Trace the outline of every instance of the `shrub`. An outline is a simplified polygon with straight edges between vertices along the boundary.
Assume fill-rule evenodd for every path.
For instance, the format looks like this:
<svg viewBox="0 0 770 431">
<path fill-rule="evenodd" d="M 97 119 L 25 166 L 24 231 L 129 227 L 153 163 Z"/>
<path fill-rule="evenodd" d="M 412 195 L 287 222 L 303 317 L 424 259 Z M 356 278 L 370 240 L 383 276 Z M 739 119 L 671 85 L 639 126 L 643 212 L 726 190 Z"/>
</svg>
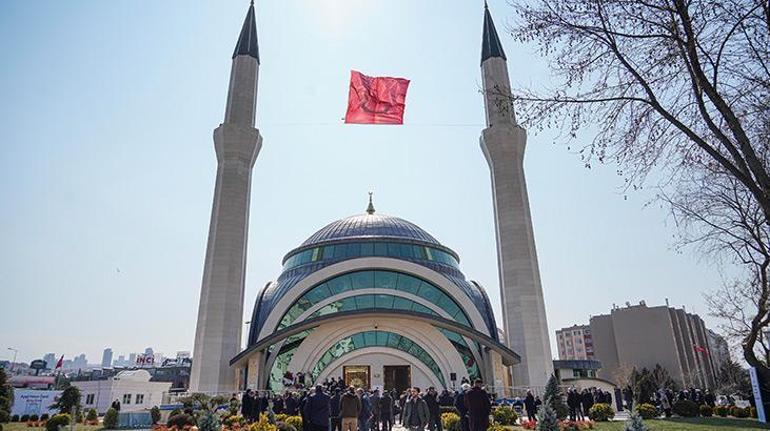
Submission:
<svg viewBox="0 0 770 431">
<path fill-rule="evenodd" d="M 446 412 L 441 414 L 441 420 L 443 429 L 447 431 L 460 431 L 460 418 L 459 414 Z"/>
<path fill-rule="evenodd" d="M 759 418 L 758 417 L 757 409 L 754 407 L 749 407 L 750 411 L 750 417 L 755 419 Z"/>
<path fill-rule="evenodd" d="M 44 413 L 40 415 L 40 420 L 43 421 L 47 421 L 49 419 L 49 415 L 48 413 Z"/>
<path fill-rule="evenodd" d="M 113 408 L 109 408 L 106 412 L 103 419 L 103 427 L 106 429 L 116 429 L 118 425 L 118 411 Z"/>
<path fill-rule="evenodd" d="M 608 421 L 614 418 L 615 414 L 614 410 L 609 404 L 601 403 L 597 403 L 592 406 L 589 410 L 588 416 L 591 420 L 598 421 Z"/>
<path fill-rule="evenodd" d="M 20 419 L 21 422 L 26 422 L 30 420 L 30 416 L 27 414 L 23 414 Z"/>
<path fill-rule="evenodd" d="M 748 418 L 750 415 L 750 411 L 751 410 L 742 408 L 736 406 L 731 409 L 731 415 L 737 418 Z"/>
<path fill-rule="evenodd" d="M 673 406 L 673 413 L 679 416 L 684 417 L 697 417 L 699 413 L 699 409 L 698 404 L 692 401 L 688 400 L 681 400 L 676 402 Z"/>
<path fill-rule="evenodd" d="M 249 431 L 277 431 L 277 427 L 269 422 L 267 415 L 261 413 L 259 420 L 250 425 Z"/>
<path fill-rule="evenodd" d="M 658 413 L 656 407 L 653 405 L 648 403 L 644 403 L 636 407 L 637 412 L 644 420 L 651 419 L 658 417 Z"/>
<path fill-rule="evenodd" d="M 17 414 L 16 414 L 12 416 L 10 422 L 19 422 L 20 416 Z"/>
<path fill-rule="evenodd" d="M 508 431 L 506 427 L 502 425 L 496 424 L 492 424 L 491 426 L 487 428 L 487 431 Z"/>
<path fill-rule="evenodd" d="M 729 407 L 725 406 L 716 406 L 713 413 L 721 417 L 727 417 L 730 412 L 730 411 Z"/>
<path fill-rule="evenodd" d="M 170 414 L 169 417 L 184 413 L 184 411 L 180 409 L 176 408 L 178 409 L 173 409 Z"/>
<path fill-rule="evenodd" d="M 185 413 L 181 413 L 169 417 L 167 422 L 167 426 L 172 427 L 172 426 L 181 429 L 186 426 L 190 426 L 195 425 L 195 419 L 190 415 Z"/>
<path fill-rule="evenodd" d="M 219 431 L 221 427 L 219 416 L 212 411 L 206 410 L 201 413 L 197 419 L 197 426 L 200 431 Z"/>
<path fill-rule="evenodd" d="M 11 417 L 8 412 L 4 410 L 0 410 L 0 423 L 6 423 L 11 421 Z"/>
<path fill-rule="evenodd" d="M 65 413 L 60 413 L 53 416 L 47 421 L 45 426 L 47 431 L 58 431 L 60 427 L 66 426 L 70 424 L 70 415 Z"/>
<path fill-rule="evenodd" d="M 276 424 L 278 431 L 296 431 L 296 430 L 293 426 L 289 425 L 282 421 L 277 421 Z"/>
<path fill-rule="evenodd" d="M 713 415 L 713 408 L 708 405 L 701 405 L 699 408 L 699 412 L 701 416 L 706 417 L 712 417 Z"/>
<path fill-rule="evenodd" d="M 299 416 L 289 416 L 285 419 L 285 423 L 293 427 L 298 431 L 302 431 L 302 418 Z"/>
<path fill-rule="evenodd" d="M 285 421 L 288 416 L 287 414 L 282 413 L 280 414 L 275 415 L 275 419 L 276 421 L 285 422 Z"/>
<path fill-rule="evenodd" d="M 153 406 L 150 410 L 151 417 L 153 425 L 157 424 L 160 421 L 161 417 L 161 412 L 158 406 Z"/>
<path fill-rule="evenodd" d="M 35 422 L 39 421 L 39 416 L 36 414 L 31 414 L 29 418 L 30 421 Z"/>
<path fill-rule="evenodd" d="M 518 418 L 517 414 L 512 407 L 506 406 L 501 406 L 494 409 L 492 413 L 494 418 L 495 423 L 502 425 L 512 425 L 516 424 Z"/>
<path fill-rule="evenodd" d="M 96 410 L 92 408 L 87 411 L 85 420 L 86 419 L 88 421 L 93 421 L 98 420 L 98 415 Z"/>
</svg>

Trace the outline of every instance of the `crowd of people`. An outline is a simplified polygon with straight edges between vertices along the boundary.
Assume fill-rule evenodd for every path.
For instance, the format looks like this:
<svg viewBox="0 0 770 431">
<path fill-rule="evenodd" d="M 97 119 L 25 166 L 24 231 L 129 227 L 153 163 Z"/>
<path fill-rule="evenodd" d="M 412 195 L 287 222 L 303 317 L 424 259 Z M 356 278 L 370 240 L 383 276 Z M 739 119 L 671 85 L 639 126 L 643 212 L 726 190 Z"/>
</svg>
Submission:
<svg viewBox="0 0 770 431">
<path fill-rule="evenodd" d="M 653 402 L 660 412 L 664 413 L 666 417 L 671 417 L 672 413 L 672 406 L 678 401 L 689 400 L 699 405 L 707 405 L 713 408 L 717 405 L 717 398 L 709 389 L 703 390 L 697 389 L 691 388 L 682 390 L 675 392 L 669 389 L 660 389 L 655 392 Z M 627 403 L 632 403 L 633 399 L 629 391 L 625 391 L 624 397 L 628 396 Z"/>
<path fill-rule="evenodd" d="M 396 422 L 411 431 L 443 431 L 441 420 L 441 407 L 453 407 L 459 412 L 461 419 L 461 431 L 485 431 L 489 425 L 489 418 L 493 401 L 480 380 L 476 380 L 473 386 L 463 382 L 459 391 L 443 390 L 439 393 L 433 386 L 424 391 L 415 386 L 399 393 L 395 390 L 369 390 L 345 386 L 343 379 L 330 379 L 308 390 L 303 387 L 296 391 L 286 391 L 283 395 L 271 394 L 265 391 L 258 393 L 250 389 L 244 393 L 241 400 L 241 414 L 250 422 L 256 421 L 261 414 L 276 415 L 301 416 L 304 431 L 391 431 Z"/>
</svg>

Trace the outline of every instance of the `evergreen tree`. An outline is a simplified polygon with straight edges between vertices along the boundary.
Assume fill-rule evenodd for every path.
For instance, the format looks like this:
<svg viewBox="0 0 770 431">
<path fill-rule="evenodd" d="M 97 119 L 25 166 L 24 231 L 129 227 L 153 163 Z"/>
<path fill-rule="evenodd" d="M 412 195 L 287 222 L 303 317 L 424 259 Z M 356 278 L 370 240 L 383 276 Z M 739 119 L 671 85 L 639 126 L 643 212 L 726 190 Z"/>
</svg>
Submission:
<svg viewBox="0 0 770 431">
<path fill-rule="evenodd" d="M 75 386 L 69 386 L 64 390 L 55 403 L 50 406 L 51 409 L 55 409 L 62 413 L 73 414 L 79 412 L 81 395 L 79 389 Z"/>
<path fill-rule="evenodd" d="M 547 398 L 543 406 L 537 414 L 537 423 L 536 427 L 537 431 L 560 431 L 559 420 L 554 410 L 550 404 L 551 399 Z"/>
<path fill-rule="evenodd" d="M 568 409 L 563 400 L 562 393 L 555 375 L 552 374 L 547 383 L 543 395 L 544 405 L 549 405 L 557 417 L 557 418 L 562 419 L 566 418 L 568 414 Z"/>
<path fill-rule="evenodd" d="M 0 417 L 4 418 L 10 415 L 11 409 L 13 405 L 14 401 L 14 393 L 13 388 L 9 382 L 6 374 L 4 369 L 0 367 Z"/>
<path fill-rule="evenodd" d="M 642 417 L 638 414 L 636 410 L 635 410 L 630 413 L 628 420 L 624 423 L 624 431 L 649 431 L 648 427 L 644 423 Z"/>
</svg>

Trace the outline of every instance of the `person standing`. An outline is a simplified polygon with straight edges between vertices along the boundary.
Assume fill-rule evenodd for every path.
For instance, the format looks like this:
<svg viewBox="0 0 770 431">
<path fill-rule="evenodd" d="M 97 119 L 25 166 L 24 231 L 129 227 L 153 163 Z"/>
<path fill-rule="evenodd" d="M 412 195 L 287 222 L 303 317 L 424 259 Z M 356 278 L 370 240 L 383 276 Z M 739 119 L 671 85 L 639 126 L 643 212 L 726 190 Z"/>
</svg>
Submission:
<svg viewBox="0 0 770 431">
<path fill-rule="evenodd" d="M 289 416 L 296 416 L 298 413 L 298 402 L 294 396 L 288 391 L 284 395 L 284 407 L 285 413 Z"/>
<path fill-rule="evenodd" d="M 473 388 L 464 395 L 465 404 L 468 411 L 469 423 L 469 427 L 470 431 L 486 431 L 489 426 L 489 416 L 491 412 L 491 406 L 489 394 L 482 388 L 482 379 L 476 379 Z"/>
<path fill-rule="evenodd" d="M 455 397 L 454 406 L 457 410 L 460 416 L 460 427 L 461 431 L 469 431 L 468 416 L 467 409 L 465 405 L 464 399 L 464 395 L 470 390 L 470 385 L 467 383 L 463 383 L 461 386 L 461 391 L 458 392 Z"/>
<path fill-rule="evenodd" d="M 372 404 L 370 398 L 364 390 L 363 388 L 358 388 L 356 392 L 361 404 L 361 409 L 359 413 L 358 422 L 358 431 L 370 431 L 369 426 L 372 416 Z"/>
<path fill-rule="evenodd" d="M 111 407 L 112 408 L 118 412 L 120 412 L 121 406 L 120 400 L 116 399 L 112 402 Z"/>
<path fill-rule="evenodd" d="M 307 397 L 304 407 L 304 411 L 307 425 L 307 431 L 329 431 L 330 407 L 330 397 L 323 391 L 323 387 L 321 385 L 317 385 L 313 394 Z"/>
<path fill-rule="evenodd" d="M 569 388 L 567 394 L 567 405 L 569 409 L 569 417 L 571 421 L 577 420 L 577 411 L 579 408 L 579 402 L 577 394 L 575 388 Z"/>
<path fill-rule="evenodd" d="M 524 404 L 528 419 L 532 422 L 536 422 L 537 409 L 535 405 L 535 399 L 531 391 L 532 390 L 527 390 L 527 392 L 524 400 Z"/>
<path fill-rule="evenodd" d="M 402 415 L 402 425 L 412 431 L 420 431 L 424 430 L 428 423 L 430 415 L 426 402 L 419 396 L 419 392 L 417 388 L 411 388 L 409 397 L 405 403 Z"/>
<path fill-rule="evenodd" d="M 341 390 L 335 387 L 333 391 L 334 395 L 330 398 L 329 403 L 330 417 L 331 431 L 341 431 L 340 405 L 341 395 Z"/>
<path fill-rule="evenodd" d="M 379 406 L 380 420 L 380 424 L 379 431 L 391 431 L 393 424 L 393 399 L 388 391 L 383 391 L 382 396 L 378 399 Z"/>
<path fill-rule="evenodd" d="M 247 420 L 247 421 L 251 422 L 251 415 L 253 407 L 254 400 L 253 395 L 253 391 L 250 389 L 243 394 L 241 404 L 241 416 Z"/>
<path fill-rule="evenodd" d="M 340 412 L 342 431 L 358 431 L 358 418 L 362 409 L 361 402 L 358 396 L 356 396 L 354 388 L 351 386 L 342 396 L 340 402 Z"/>
<path fill-rule="evenodd" d="M 380 400 L 380 394 L 379 389 L 375 389 L 372 393 L 370 398 L 370 402 L 372 407 L 372 415 L 369 428 L 372 431 L 378 430 L 380 421 L 381 420 L 379 398 Z"/>
<path fill-rule="evenodd" d="M 594 403 L 594 399 L 592 393 L 588 389 L 584 389 L 581 395 L 581 402 L 582 412 L 584 417 L 588 417 L 589 412 Z"/>
<path fill-rule="evenodd" d="M 405 404 L 409 397 L 410 391 L 409 389 L 406 389 L 400 396 L 398 400 L 399 408 L 399 423 L 403 426 L 404 424 L 403 417 L 403 411 Z"/>
<path fill-rule="evenodd" d="M 424 397 L 426 403 L 429 411 L 429 416 L 428 429 L 431 431 L 442 431 L 442 426 L 440 418 L 440 408 L 438 400 L 438 393 L 434 387 L 429 387 L 428 391 Z"/>
</svg>

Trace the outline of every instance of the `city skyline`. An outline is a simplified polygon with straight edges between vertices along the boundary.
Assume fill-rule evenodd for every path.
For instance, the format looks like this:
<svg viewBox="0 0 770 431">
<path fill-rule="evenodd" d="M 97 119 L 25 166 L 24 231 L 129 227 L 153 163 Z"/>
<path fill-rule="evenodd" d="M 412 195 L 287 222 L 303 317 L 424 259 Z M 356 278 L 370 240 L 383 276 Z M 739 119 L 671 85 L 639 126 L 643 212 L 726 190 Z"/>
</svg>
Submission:
<svg viewBox="0 0 770 431">
<path fill-rule="evenodd" d="M 3 149 L 3 192 L 10 197 L 11 212 L 2 216 L 2 233 L 9 238 L 0 272 L 24 305 L 0 318 L 2 342 L 20 350 L 18 359 L 37 359 L 47 352 L 67 349 L 95 358 L 111 336 L 125 340 L 111 346 L 116 353 L 152 333 L 159 351 L 191 350 L 215 160 L 209 132 L 221 118 L 228 53 L 244 7 L 238 1 L 225 8 L 203 5 L 177 13 L 179 2 L 156 6 L 158 16 L 147 20 L 148 35 L 139 34 L 140 6 L 123 7 L 125 23 L 101 40 L 87 39 L 103 31 L 99 19 L 112 11 L 104 6 L 69 11 L 51 2 L 44 32 L 56 32 L 56 23 L 83 11 L 83 27 L 62 38 L 55 62 L 76 81 L 59 88 L 34 89 L 30 101 L 16 87 L 33 88 L 23 68 L 39 64 L 26 54 L 44 42 L 19 25 L 38 9 L 18 4 L 1 6 L 4 40 L 19 39 L 24 49 L 3 44 L 0 52 L 18 61 L 0 75 L 12 103 L 40 104 L 51 124 L 37 136 L 24 135 L 19 126 L 33 124 L 34 115 L 7 102 L 0 105 L 1 122 L 20 145 Z M 395 14 L 381 5 L 351 5 L 340 9 L 339 24 L 325 14 L 342 4 L 334 0 L 328 10 L 295 0 L 282 9 L 267 2 L 257 4 L 257 19 L 263 32 L 263 73 L 256 118 L 267 140 L 254 178 L 246 290 L 246 315 L 263 285 L 279 270 L 282 256 L 325 222 L 364 211 L 367 191 L 373 188 L 378 209 L 421 225 L 461 254 L 463 271 L 486 287 L 501 323 L 487 166 L 478 150 L 478 131 L 484 124 L 478 89 L 478 4 L 459 7 L 441 16 L 457 24 L 452 34 L 430 19 L 421 30 L 418 20 L 429 6 L 395 2 L 405 16 L 405 35 L 370 34 L 381 54 L 371 53 L 354 37 L 362 24 L 353 18 Z M 624 301 L 660 303 L 665 297 L 707 317 L 703 301 L 693 299 L 708 286 L 718 288 L 720 275 L 690 254 L 670 251 L 673 228 L 665 225 L 665 210 L 643 206 L 652 197 L 648 191 L 617 193 L 622 184 L 609 165 L 591 171 L 581 168 L 579 158 L 564 147 L 551 145 L 553 132 L 532 133 L 525 162 L 548 318 L 552 329 L 569 326 Z M 334 121 L 343 108 L 347 73 L 351 67 L 408 77 L 414 81 L 407 104 L 406 126 L 397 129 L 346 127 Z M 544 62 L 503 34 L 512 82 L 548 84 L 536 77 L 545 70 Z M 67 310 L 84 304 L 76 298 L 88 297 L 90 315 L 81 317 L 63 331 L 49 321 L 31 321 L 28 329 L 17 324 L 32 305 Z M 88 40 L 87 48 L 105 52 L 110 42 L 125 48 L 122 58 L 110 57 L 103 74 L 84 79 L 96 59 L 63 44 Z M 435 52 L 428 61 L 408 42 L 431 30 L 439 44 L 457 46 L 457 52 Z M 328 45 L 296 57 L 285 54 L 302 44 L 291 28 L 318 35 Z M 168 13 L 180 20 L 178 33 L 196 36 L 194 44 L 170 33 L 160 22 Z M 503 0 L 490 3 L 503 26 L 512 13 Z M 65 102 L 82 93 L 82 106 L 74 113 L 64 113 Z M 43 259 L 52 275 L 37 272 L 32 257 Z M 313 83 L 301 72 L 321 63 Z M 346 47 L 351 56 L 331 55 L 329 46 Z M 279 16 L 291 16 L 286 30 L 271 22 Z M 292 172 L 317 172 L 314 182 Z M 90 333 L 89 342 L 67 334 Z M 288 88 L 275 82 L 299 83 L 298 88 Z M 157 72 L 152 78 L 139 76 L 146 70 Z M 85 65 L 72 65 L 78 55 Z M 33 162 L 42 154 L 42 168 Z M 71 295 L 57 295 L 65 287 Z"/>
</svg>

